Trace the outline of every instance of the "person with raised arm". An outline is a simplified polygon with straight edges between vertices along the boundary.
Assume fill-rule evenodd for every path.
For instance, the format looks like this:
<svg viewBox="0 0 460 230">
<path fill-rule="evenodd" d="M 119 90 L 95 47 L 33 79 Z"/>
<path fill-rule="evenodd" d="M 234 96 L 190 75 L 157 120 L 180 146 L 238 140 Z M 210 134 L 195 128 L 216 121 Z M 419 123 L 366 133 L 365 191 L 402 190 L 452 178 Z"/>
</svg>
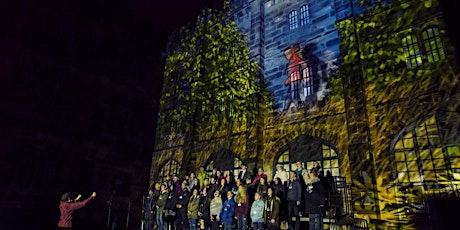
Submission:
<svg viewBox="0 0 460 230">
<path fill-rule="evenodd" d="M 85 206 L 89 201 L 93 200 L 96 196 L 96 192 L 93 192 L 89 197 L 82 201 L 78 201 L 78 200 L 81 196 L 82 195 L 78 195 L 75 199 L 73 196 L 69 191 L 61 196 L 61 200 L 59 205 L 60 213 L 60 219 L 58 223 L 58 229 L 71 229 L 73 224 L 73 212 Z"/>
</svg>

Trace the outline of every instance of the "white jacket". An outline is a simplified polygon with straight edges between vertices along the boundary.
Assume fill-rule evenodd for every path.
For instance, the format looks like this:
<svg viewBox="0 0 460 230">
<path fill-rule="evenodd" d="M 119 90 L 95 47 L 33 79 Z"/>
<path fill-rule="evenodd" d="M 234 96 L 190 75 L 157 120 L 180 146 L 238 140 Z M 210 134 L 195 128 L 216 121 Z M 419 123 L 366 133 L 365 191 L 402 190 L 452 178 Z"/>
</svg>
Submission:
<svg viewBox="0 0 460 230">
<path fill-rule="evenodd" d="M 289 180 L 289 175 L 287 171 L 283 170 L 281 171 L 276 171 L 274 176 L 273 178 L 274 180 L 277 176 L 278 177 L 280 178 L 282 183 L 283 183 L 284 186 L 285 182 Z"/>
</svg>

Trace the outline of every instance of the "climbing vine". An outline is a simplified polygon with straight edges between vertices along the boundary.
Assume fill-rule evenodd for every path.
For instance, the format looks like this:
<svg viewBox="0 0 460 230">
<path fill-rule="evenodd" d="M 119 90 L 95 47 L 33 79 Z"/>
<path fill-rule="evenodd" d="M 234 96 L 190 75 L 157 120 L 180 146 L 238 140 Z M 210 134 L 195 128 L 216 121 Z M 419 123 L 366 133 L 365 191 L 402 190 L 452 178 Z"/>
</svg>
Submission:
<svg viewBox="0 0 460 230">
<path fill-rule="evenodd" d="M 184 26 L 176 38 L 169 45 L 164 76 L 164 87 L 160 105 L 160 121 L 158 136 L 166 140 L 179 137 L 202 139 L 209 139 L 216 136 L 227 135 L 233 132 L 243 130 L 254 125 L 257 117 L 261 111 L 268 111 L 271 106 L 268 93 L 262 89 L 263 82 L 258 64 L 249 58 L 249 49 L 243 35 L 239 32 L 235 22 L 228 19 L 231 11 L 227 3 L 223 11 L 205 8 L 193 26 Z"/>
<path fill-rule="evenodd" d="M 353 177 L 354 199 L 354 208 L 373 224 L 383 220 L 389 226 L 396 226 L 408 228 L 415 228 L 413 218 L 417 211 L 401 201 L 408 200 L 421 199 L 420 194 L 396 191 L 394 187 L 396 183 L 393 173 L 394 163 L 390 154 L 390 143 L 405 126 L 424 116 L 431 114 L 440 108 L 458 105 L 458 101 L 452 93 L 458 83 L 458 75 L 453 74 L 450 64 L 452 47 L 446 39 L 445 32 L 439 13 L 438 1 L 429 0 L 419 1 L 401 1 L 397 0 L 370 6 L 359 16 L 350 18 L 337 23 L 341 40 L 341 51 L 339 68 L 333 74 L 328 82 L 331 91 L 330 102 L 329 106 L 345 106 L 344 99 L 356 103 L 356 98 L 345 96 L 354 94 L 358 90 L 364 90 L 364 100 L 367 110 L 373 156 L 374 160 L 376 178 L 371 181 L 360 181 Z M 416 44 L 423 49 L 426 41 L 422 41 L 422 34 L 428 28 L 436 28 L 439 33 L 440 40 L 436 41 L 443 45 L 443 58 L 433 61 L 422 55 L 418 57 L 417 50 L 408 50 L 403 48 L 403 40 L 409 36 L 420 37 Z M 363 204 L 366 194 L 377 194 L 374 201 L 364 201 L 376 205 L 368 210 Z M 417 66 L 409 66 L 407 62 L 411 55 L 417 57 Z M 361 162 L 352 162 L 351 168 L 360 168 Z"/>
</svg>

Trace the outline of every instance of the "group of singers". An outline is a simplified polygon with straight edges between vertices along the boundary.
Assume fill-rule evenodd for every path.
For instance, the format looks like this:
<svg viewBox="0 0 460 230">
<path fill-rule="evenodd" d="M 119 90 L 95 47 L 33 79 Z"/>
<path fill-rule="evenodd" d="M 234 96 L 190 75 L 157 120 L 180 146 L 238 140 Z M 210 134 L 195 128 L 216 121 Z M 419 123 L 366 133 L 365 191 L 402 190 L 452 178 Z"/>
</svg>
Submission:
<svg viewBox="0 0 460 230">
<path fill-rule="evenodd" d="M 257 173 L 250 173 L 246 164 L 241 164 L 241 170 L 236 177 L 229 169 L 223 172 L 215 168 L 209 176 L 202 165 L 197 173 L 191 172 L 182 179 L 177 175 L 168 176 L 162 183 L 157 183 L 149 189 L 148 196 L 144 199 L 144 211 L 143 230 L 186 230 L 203 229 L 207 230 L 232 229 L 245 230 L 249 229 L 258 230 L 275 230 L 280 229 L 281 224 L 285 223 L 289 229 L 300 230 L 300 214 L 309 216 L 309 229 L 323 229 L 322 213 L 326 200 L 327 190 L 333 186 L 333 178 L 330 172 L 327 172 L 325 177 L 321 166 L 315 161 L 313 167 L 308 170 L 302 167 L 302 162 L 296 162 L 297 168 L 288 172 L 280 163 L 277 167 L 272 180 L 269 180 L 263 169 L 259 167 Z"/>
</svg>

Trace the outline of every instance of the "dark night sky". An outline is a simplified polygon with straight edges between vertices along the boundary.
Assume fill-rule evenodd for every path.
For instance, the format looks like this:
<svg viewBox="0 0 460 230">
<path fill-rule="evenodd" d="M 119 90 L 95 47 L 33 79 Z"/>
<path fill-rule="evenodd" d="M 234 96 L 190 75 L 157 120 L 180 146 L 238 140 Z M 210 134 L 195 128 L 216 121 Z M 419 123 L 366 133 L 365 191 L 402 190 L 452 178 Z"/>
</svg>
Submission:
<svg viewBox="0 0 460 230">
<path fill-rule="evenodd" d="M 124 0 L 94 0 L 72 1 L 52 0 L 48 1 L 22 0 L 20 1 L 1 1 L 0 6 L 0 41 L 1 45 L 0 66 L 0 110 L 0 115 L 15 117 L 17 112 L 33 118 L 41 115 L 49 116 L 45 111 L 38 115 L 27 112 L 31 110 L 46 110 L 46 108 L 37 108 L 33 96 L 17 95 L 34 90 L 35 85 L 28 79 L 32 74 L 38 83 L 48 82 L 46 88 L 54 89 L 52 85 L 56 77 L 65 88 L 69 83 L 61 76 L 69 73 L 59 73 L 60 69 L 69 67 L 79 72 L 75 76 L 87 75 L 87 86 L 83 85 L 86 80 L 81 80 L 79 88 L 73 87 L 71 96 L 66 96 L 66 101 L 72 101 L 73 110 L 91 110 L 98 106 L 87 102 L 93 99 L 88 94 L 94 94 L 94 100 L 107 94 L 119 94 L 119 98 L 125 97 L 128 102 L 132 95 L 123 93 L 137 88 L 150 99 L 142 101 L 146 110 L 135 111 L 139 113 L 148 113 L 150 117 L 146 124 L 146 130 L 149 148 L 153 151 L 153 134 L 161 90 L 164 62 L 163 52 L 165 51 L 168 35 L 188 22 L 193 21 L 204 6 L 221 4 L 223 0 L 177 0 L 173 1 L 151 0 L 128 1 Z M 104 77 L 119 85 L 110 89 L 116 91 L 104 92 L 103 86 L 98 86 Z M 31 62 L 37 59 L 56 64 L 55 67 L 34 66 Z M 23 107 L 26 112 L 4 109 L 8 107 Z M 69 113 L 69 121 L 77 120 L 77 115 Z M 65 108 L 69 105 L 62 102 L 57 108 Z M 47 75 L 47 71 L 58 73 Z M 18 49 L 25 54 L 18 54 Z M 28 68 L 23 73 L 22 68 Z M 121 98 L 118 103 L 124 103 Z M 123 87 L 125 83 L 130 87 Z M 16 120 L 19 124 L 24 122 Z M 41 72 L 34 70 L 39 68 Z"/>
<path fill-rule="evenodd" d="M 91 122 L 96 126 L 104 123 L 107 111 L 100 108 L 100 104 L 110 106 L 112 98 L 107 99 L 107 95 L 113 96 L 116 100 L 115 104 L 132 103 L 134 95 L 141 98 L 135 102 L 141 105 L 128 105 L 129 109 L 136 108 L 136 113 L 147 114 L 140 132 L 144 140 L 140 140 L 137 145 L 149 153 L 142 157 L 148 160 L 153 149 L 154 134 L 161 90 L 164 65 L 164 58 L 161 54 L 165 51 L 168 35 L 187 23 L 194 20 L 204 6 L 222 5 L 222 0 L 177 0 L 173 1 L 155 0 L 93 0 L 73 1 L 51 0 L 0 1 L 0 121 L 0 129 L 6 138 L 10 130 L 32 130 L 31 133 L 41 132 L 54 134 L 59 134 L 62 127 L 50 127 L 58 118 L 69 124 L 68 133 L 77 133 L 83 139 L 89 135 L 95 135 L 90 138 L 97 141 L 101 139 L 97 134 L 100 129 L 84 130 L 79 127 Z M 59 100 L 51 110 L 41 105 L 39 97 L 52 91 L 61 86 Z M 22 149 L 26 152 L 32 152 L 22 147 L 19 139 L 10 138 L 4 142 L 0 141 L 0 151 L 7 149 L 12 152 Z M 91 121 L 86 120 L 79 115 L 78 111 L 86 112 L 96 118 Z M 34 128 L 43 124 L 41 119 L 47 119 L 43 123 L 46 128 Z M 106 88 L 105 81 L 110 81 L 110 86 Z M 63 111 L 71 109 L 76 113 Z M 78 81 L 78 85 L 73 85 L 73 81 Z M 72 75 L 67 80 L 66 75 Z M 54 85 L 55 80 L 60 82 Z M 22 126 L 17 129 L 13 126 Z"/>
<path fill-rule="evenodd" d="M 153 149 L 154 129 L 160 94 L 164 67 L 162 53 L 165 49 L 168 35 L 190 21 L 194 20 L 204 5 L 217 3 L 222 0 L 177 0 L 173 1 L 155 0 L 84 0 L 80 1 L 56 0 L 17 0 L 12 1 L 0 1 L 0 154 L 10 153 L 20 159 L 20 151 L 28 153 L 33 152 L 32 148 L 27 148 L 13 131 L 21 134 L 29 131 L 34 135 L 39 132 L 51 135 L 66 135 L 70 139 L 85 139 L 98 141 L 102 139 L 97 133 L 79 127 L 92 127 L 87 122 L 103 123 L 107 112 L 100 108 L 100 104 L 110 106 L 112 99 L 105 99 L 106 95 L 113 96 L 118 104 L 133 102 L 132 96 L 146 95 L 136 102 L 141 105 L 128 105 L 127 109 L 136 108 L 134 113 L 145 114 L 145 125 L 139 125 L 137 134 L 145 140 L 138 140 L 137 148 L 142 149 L 142 156 L 128 156 L 132 158 L 140 157 L 148 162 L 144 170 L 149 171 L 148 164 Z M 58 102 L 50 109 L 37 102 L 35 91 L 45 92 L 54 90 L 53 82 L 57 80 L 62 87 L 60 92 L 65 98 L 57 98 Z M 81 117 L 79 110 L 98 118 L 93 121 L 88 121 Z M 64 124 L 72 127 L 52 126 L 59 119 Z M 106 88 L 104 84 L 105 79 L 111 80 L 110 86 Z M 142 93 L 129 93 L 137 90 Z M 73 82 L 79 83 L 74 88 Z M 73 77 L 66 78 L 66 74 Z"/>
<path fill-rule="evenodd" d="M 8 53 L 0 56 L 0 74 L 12 77 L 18 74 L 19 68 L 13 68 L 10 64 L 21 57 L 15 57 L 15 47 L 8 50 L 8 46 L 18 46 L 31 52 L 57 60 L 65 65 L 69 65 L 92 76 L 106 76 L 113 79 L 125 79 L 134 77 L 143 88 L 144 92 L 152 98 L 153 107 L 157 107 L 161 91 L 162 79 L 164 66 L 162 54 L 165 49 L 168 35 L 186 23 L 194 20 L 204 5 L 219 4 L 223 0 L 177 0 L 173 1 L 155 0 L 143 0 L 133 1 L 119 0 L 65 1 L 57 0 L 45 1 L 24 0 L 20 1 L 1 1 L 0 6 L 0 38 Z M 82 96 L 77 92 L 73 97 Z M 48 77 L 41 74 L 40 78 Z M 2 100 L 8 100 L 6 95 Z M 86 91 L 81 90 L 82 95 Z"/>
<path fill-rule="evenodd" d="M 49 1 L 38 1 L 26 0 L 24 1 L 5 1 L 0 4 L 1 33 L 23 41 L 38 51 L 50 53 L 57 56 L 62 55 L 67 56 L 62 58 L 73 58 L 78 67 L 92 72 L 108 74 L 120 71 L 116 67 L 118 62 L 129 62 L 146 63 L 140 67 L 146 78 L 154 74 L 159 56 L 165 47 L 165 42 L 168 34 L 195 18 L 204 4 L 220 2 L 222 0 L 177 0 L 173 1 L 153 0 L 126 1 L 122 0 L 66 1 L 53 0 Z M 72 39 L 72 43 L 77 44 L 78 54 L 62 52 L 67 48 L 60 46 L 59 42 L 67 39 Z"/>
<path fill-rule="evenodd" d="M 71 190 L 83 189 L 100 188 L 98 206 L 106 208 L 104 201 L 112 191 L 104 184 L 110 184 L 117 167 L 126 167 L 130 163 L 141 169 L 134 175 L 141 180 L 142 192 L 148 184 L 148 176 L 153 148 L 155 120 L 159 102 L 164 65 L 162 54 L 165 50 L 168 35 L 186 23 L 194 20 L 203 6 L 219 4 L 223 0 L 85 0 L 81 1 L 63 0 L 14 0 L 0 2 L 0 174 L 6 178 L 17 179 L 4 175 L 14 174 L 22 163 L 29 163 L 27 159 L 33 159 L 29 169 L 32 173 L 16 176 L 28 180 L 34 176 L 34 163 L 48 157 L 50 162 L 64 164 L 71 158 L 73 162 L 90 163 L 95 165 L 70 164 L 64 172 L 76 179 L 68 179 L 68 184 L 54 184 L 53 188 L 43 186 L 34 190 L 36 196 L 42 195 L 37 203 L 43 207 L 48 205 L 39 202 L 50 200 L 54 202 L 64 186 Z M 124 108 L 124 104 L 134 118 L 142 118 L 131 131 L 136 135 L 123 134 L 113 138 L 127 125 L 117 121 L 117 117 L 104 127 L 120 125 L 120 129 L 109 130 L 110 138 L 103 136 L 104 124 L 112 109 Z M 22 202 L 27 196 L 16 195 L 22 192 L 9 192 L 5 184 L 19 184 L 14 181 L 0 180 L 0 202 L 10 199 Z M 105 162 L 95 161 L 100 158 L 88 158 L 86 151 L 94 143 L 111 151 Z M 53 106 L 48 107 L 39 97 L 55 91 L 57 86 L 60 94 Z M 46 222 L 55 225 L 55 212 L 35 211 L 34 217 L 47 216 Z M 107 169 L 107 178 L 97 175 L 91 169 Z M 4 228 L 3 207 L 0 203 L 0 225 Z M 26 184 L 18 186 L 19 190 L 32 188 Z M 65 143 L 54 148 L 55 140 Z M 39 141 L 41 137 L 48 141 L 46 146 Z M 142 160 L 143 166 L 134 164 Z M 140 185 L 133 182 L 130 188 Z M 42 152 L 35 151 L 42 146 Z M 24 139 L 32 141 L 24 144 Z M 89 149 L 98 154 L 98 150 Z"/>
</svg>

